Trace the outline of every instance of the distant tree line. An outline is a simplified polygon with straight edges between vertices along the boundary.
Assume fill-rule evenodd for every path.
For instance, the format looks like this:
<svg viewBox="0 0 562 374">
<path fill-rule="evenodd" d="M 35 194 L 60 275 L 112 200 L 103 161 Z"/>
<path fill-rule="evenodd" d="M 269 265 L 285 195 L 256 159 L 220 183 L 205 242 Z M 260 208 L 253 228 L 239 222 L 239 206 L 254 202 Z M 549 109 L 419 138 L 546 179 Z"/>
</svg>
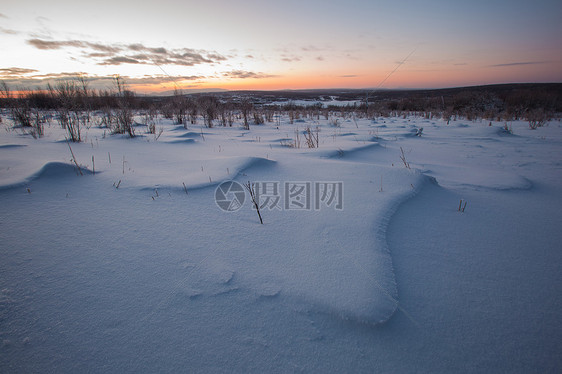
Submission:
<svg viewBox="0 0 562 374">
<path fill-rule="evenodd" d="M 156 133 L 154 118 L 160 115 L 186 127 L 201 120 L 206 127 L 221 126 L 232 126 L 236 122 L 249 129 L 250 124 L 260 125 L 265 123 L 280 124 L 280 116 L 288 116 L 290 123 L 305 118 L 319 119 L 324 118 L 337 125 L 337 118 L 369 118 L 412 115 L 443 118 L 448 121 L 460 118 L 469 120 L 482 119 L 499 121 L 528 120 L 531 128 L 540 127 L 550 119 L 562 114 L 562 84 L 518 84 L 430 90 L 388 90 L 371 92 L 358 90 L 251 91 L 236 91 L 200 94 L 186 94 L 177 89 L 172 96 L 159 97 L 138 95 L 127 87 L 122 78 L 116 75 L 112 89 L 98 90 L 90 88 L 88 80 L 83 77 L 59 82 L 44 89 L 12 91 L 4 82 L 0 83 L 0 107 L 8 110 L 16 124 L 24 128 L 29 128 L 32 136 L 42 137 L 45 112 L 55 112 L 60 125 L 67 130 L 69 141 L 81 141 L 81 127 L 92 125 L 92 112 L 96 113 L 96 125 L 108 128 L 113 133 L 135 136 L 134 115 L 142 115 L 150 133 Z M 334 100 L 346 100 L 346 105 L 324 105 L 323 101 L 330 103 Z"/>
<path fill-rule="evenodd" d="M 471 120 L 480 118 L 499 121 L 524 120 L 540 114 L 549 118 L 558 117 L 562 112 L 562 85 L 558 84 L 546 85 L 518 85 L 471 87 L 460 89 L 453 89 L 429 91 L 410 92 L 402 97 L 385 99 L 375 103 L 375 107 L 396 112 L 428 112 L 441 113 L 442 117 L 449 119 L 456 117 Z"/>
</svg>

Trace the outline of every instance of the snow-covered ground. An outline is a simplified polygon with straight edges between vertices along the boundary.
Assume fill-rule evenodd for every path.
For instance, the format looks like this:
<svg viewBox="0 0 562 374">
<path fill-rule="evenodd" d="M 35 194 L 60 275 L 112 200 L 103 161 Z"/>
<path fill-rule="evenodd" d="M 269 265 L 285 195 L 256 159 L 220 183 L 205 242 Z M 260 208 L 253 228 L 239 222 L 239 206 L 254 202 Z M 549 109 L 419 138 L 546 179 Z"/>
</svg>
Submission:
<svg viewBox="0 0 562 374">
<path fill-rule="evenodd" d="M 557 372 L 562 366 L 562 277 L 561 273 L 562 129 L 559 120 L 532 131 L 525 122 L 510 122 L 512 133 L 504 131 L 504 122 L 430 120 L 418 117 L 337 120 L 309 119 L 254 126 L 244 131 L 240 126 L 207 128 L 199 124 L 182 127 L 160 119 L 161 136 L 146 134 L 140 125 L 133 140 L 94 126 L 83 132 L 84 142 L 68 144 L 56 121 L 45 128 L 45 136 L 37 140 L 12 127 L 4 116 L 0 142 L 0 372 L 207 372 Z M 264 225 L 260 224 L 247 192 L 241 208 L 232 182 L 254 182 L 259 194 Z M 307 148 L 306 129 L 318 137 L 318 148 Z M 71 149 L 83 175 L 74 166 Z"/>
</svg>

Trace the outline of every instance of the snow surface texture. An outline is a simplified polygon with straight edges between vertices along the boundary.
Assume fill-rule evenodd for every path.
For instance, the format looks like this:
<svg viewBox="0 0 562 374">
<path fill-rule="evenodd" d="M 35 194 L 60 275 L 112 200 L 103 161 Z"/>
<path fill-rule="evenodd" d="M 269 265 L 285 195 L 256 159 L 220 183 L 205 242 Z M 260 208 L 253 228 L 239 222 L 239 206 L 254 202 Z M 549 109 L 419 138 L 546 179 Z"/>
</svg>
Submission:
<svg viewBox="0 0 562 374">
<path fill-rule="evenodd" d="M 185 129 L 160 119 L 161 137 L 145 134 L 132 139 L 107 135 L 107 130 L 90 127 L 82 144 L 70 144 L 81 170 L 74 165 L 64 134 L 55 124 L 45 129 L 46 137 L 35 140 L 16 130 L 3 132 L 0 138 L 0 234 L 3 260 L 0 265 L 0 372 L 198 372 L 455 371 L 554 370 L 559 365 L 561 322 L 555 312 L 561 308 L 558 242 L 562 239 L 554 223 L 560 222 L 562 137 L 559 121 L 532 132 L 524 123 L 513 122 L 514 134 L 502 133 L 503 123 L 445 122 L 413 118 L 340 119 L 338 128 L 325 121 L 308 119 L 292 124 L 253 126 L 249 132 L 238 127 L 209 129 L 196 125 Z M 226 180 L 279 183 L 280 205 L 262 209 L 263 226 L 248 200 L 237 212 L 223 212 L 214 202 L 216 186 Z M 284 182 L 310 182 L 313 196 L 316 182 L 341 182 L 343 210 L 324 204 L 315 209 L 285 209 Z M 320 128 L 320 147 L 307 149 L 303 130 Z M 456 211 L 461 198 L 469 202 L 464 213 Z M 400 204 L 419 193 L 419 197 L 399 208 Z M 400 160 L 402 147 L 409 168 Z M 298 139 L 301 148 L 287 147 Z M 423 126 L 423 136 L 412 136 Z M 489 331 L 498 335 L 483 339 Z"/>
</svg>

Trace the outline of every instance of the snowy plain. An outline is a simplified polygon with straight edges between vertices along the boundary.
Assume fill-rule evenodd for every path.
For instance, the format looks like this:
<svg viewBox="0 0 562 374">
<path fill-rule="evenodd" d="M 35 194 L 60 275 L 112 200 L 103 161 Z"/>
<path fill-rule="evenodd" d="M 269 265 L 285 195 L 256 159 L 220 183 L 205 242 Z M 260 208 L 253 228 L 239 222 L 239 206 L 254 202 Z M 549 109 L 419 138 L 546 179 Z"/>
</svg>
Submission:
<svg viewBox="0 0 562 374">
<path fill-rule="evenodd" d="M 285 116 L 274 124 L 206 128 L 200 123 L 184 127 L 159 118 L 160 135 L 148 134 L 140 124 L 133 140 L 94 126 L 83 130 L 84 142 L 69 144 L 84 176 L 79 175 L 63 131 L 53 119 L 42 138 L 35 139 L 12 127 L 7 116 L 2 117 L 0 142 L 0 372 L 205 372 L 558 372 L 562 366 L 562 274 L 562 230 L 562 123 L 557 120 L 532 131 L 526 122 L 501 122 L 432 119 L 414 116 L 367 119 L 339 118 L 336 127 L 333 119 L 305 118 L 291 124 Z M 265 224 L 261 225 L 248 197 L 239 211 L 225 212 L 215 203 L 217 186 L 230 179 L 241 184 L 250 181 L 269 188 L 270 198 L 261 210 Z M 289 205 L 289 186 L 310 186 L 309 206 Z M 318 130 L 319 148 L 306 147 L 305 129 Z M 460 199 L 468 205 L 459 213 Z M 338 192 L 333 201 L 323 197 Z"/>
</svg>

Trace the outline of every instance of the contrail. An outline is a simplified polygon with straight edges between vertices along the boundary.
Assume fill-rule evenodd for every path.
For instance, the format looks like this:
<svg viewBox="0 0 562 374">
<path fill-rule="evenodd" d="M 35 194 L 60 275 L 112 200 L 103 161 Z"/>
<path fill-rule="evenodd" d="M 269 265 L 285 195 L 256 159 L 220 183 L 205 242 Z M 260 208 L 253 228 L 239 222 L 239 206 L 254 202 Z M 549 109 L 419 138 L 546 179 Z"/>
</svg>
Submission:
<svg viewBox="0 0 562 374">
<path fill-rule="evenodd" d="M 414 54 L 417 49 L 418 48 L 414 48 L 403 60 L 399 62 L 393 70 L 376 86 L 376 88 L 367 93 L 366 102 L 367 107 L 368 105 L 368 97 L 370 93 L 374 92 L 382 86 L 399 68 Z"/>
<path fill-rule="evenodd" d="M 375 90 L 381 87 L 390 77 L 392 75 L 412 56 L 415 52 L 417 48 L 415 48 L 409 55 L 400 62 L 397 65 L 381 82 L 375 89 Z"/>
<path fill-rule="evenodd" d="M 157 66 L 164 74 L 170 78 L 176 87 L 177 90 L 181 91 L 181 89 L 176 82 L 176 80 L 165 71 L 156 61 L 152 60 L 153 64 Z"/>
</svg>

